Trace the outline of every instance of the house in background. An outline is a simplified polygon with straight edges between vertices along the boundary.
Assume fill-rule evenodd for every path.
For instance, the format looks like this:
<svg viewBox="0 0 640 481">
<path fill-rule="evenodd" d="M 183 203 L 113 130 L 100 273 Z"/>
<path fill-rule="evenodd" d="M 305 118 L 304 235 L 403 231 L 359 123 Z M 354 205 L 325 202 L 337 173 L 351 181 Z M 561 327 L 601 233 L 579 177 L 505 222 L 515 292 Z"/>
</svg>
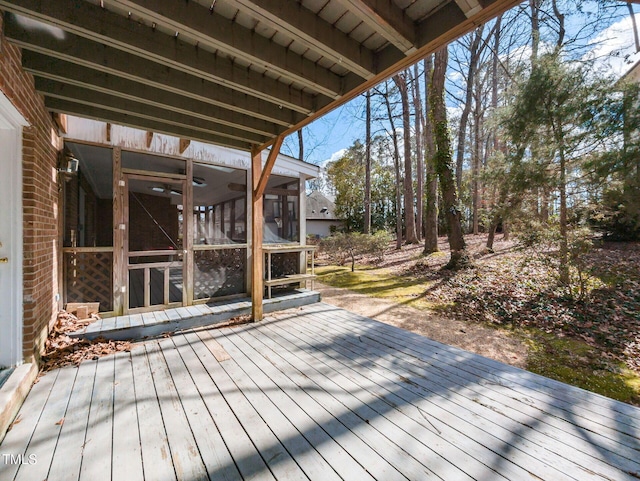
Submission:
<svg viewBox="0 0 640 481">
<path fill-rule="evenodd" d="M 316 238 L 323 238 L 328 236 L 334 231 L 343 227 L 344 222 L 335 215 L 335 204 L 320 191 L 316 190 L 306 196 L 306 226 L 307 236 L 312 236 Z"/>
</svg>

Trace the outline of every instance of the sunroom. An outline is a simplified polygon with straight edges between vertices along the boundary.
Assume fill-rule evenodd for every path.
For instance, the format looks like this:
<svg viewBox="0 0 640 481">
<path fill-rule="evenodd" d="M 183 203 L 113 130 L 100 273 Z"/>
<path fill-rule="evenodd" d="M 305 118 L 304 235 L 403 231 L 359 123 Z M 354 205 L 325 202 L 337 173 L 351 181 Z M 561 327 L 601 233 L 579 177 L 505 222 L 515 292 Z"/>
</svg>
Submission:
<svg viewBox="0 0 640 481">
<path fill-rule="evenodd" d="M 249 153 L 161 134 L 69 116 L 66 121 L 63 153 L 60 160 L 62 211 L 63 301 L 64 305 L 86 305 L 106 316 L 130 314 L 208 303 L 246 296 L 251 290 L 251 206 L 251 159 Z M 305 181 L 317 175 L 318 167 L 279 154 L 265 189 L 263 199 L 263 237 L 267 290 L 270 298 L 273 289 L 294 289 L 313 277 L 306 272 L 313 246 L 305 246 Z"/>
</svg>

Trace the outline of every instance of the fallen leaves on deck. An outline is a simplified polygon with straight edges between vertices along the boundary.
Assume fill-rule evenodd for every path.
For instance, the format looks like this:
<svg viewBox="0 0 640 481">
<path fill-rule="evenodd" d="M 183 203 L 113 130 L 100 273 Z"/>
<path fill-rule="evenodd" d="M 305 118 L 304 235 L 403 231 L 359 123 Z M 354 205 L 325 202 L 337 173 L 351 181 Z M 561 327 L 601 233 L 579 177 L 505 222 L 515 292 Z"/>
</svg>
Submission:
<svg viewBox="0 0 640 481">
<path fill-rule="evenodd" d="M 130 351 L 131 343 L 127 341 L 115 341 L 102 338 L 91 340 L 75 338 L 67 334 L 81 329 L 100 317 L 94 314 L 90 320 L 79 320 L 75 315 L 60 310 L 57 321 L 45 343 L 45 351 L 42 358 L 42 372 L 70 365 L 77 365 L 86 360 L 94 360 L 107 355 L 122 351 Z"/>
</svg>

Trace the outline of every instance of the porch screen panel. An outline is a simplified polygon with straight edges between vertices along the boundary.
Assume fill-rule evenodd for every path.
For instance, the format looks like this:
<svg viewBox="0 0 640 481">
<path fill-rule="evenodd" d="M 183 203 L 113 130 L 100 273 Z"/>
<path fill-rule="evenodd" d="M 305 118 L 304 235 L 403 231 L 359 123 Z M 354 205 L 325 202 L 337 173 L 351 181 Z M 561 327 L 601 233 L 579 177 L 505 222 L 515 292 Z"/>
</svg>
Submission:
<svg viewBox="0 0 640 481">
<path fill-rule="evenodd" d="M 246 292 L 246 247 L 238 248 L 222 248 L 216 249 L 194 250 L 194 299 L 203 299 L 240 294 Z"/>
<path fill-rule="evenodd" d="M 290 178 L 277 176 L 272 176 L 265 191 L 263 209 L 264 220 L 263 231 L 264 244 L 277 244 L 300 243 L 299 218 L 299 182 Z"/>
<path fill-rule="evenodd" d="M 113 186 L 112 149 L 96 146 L 66 142 L 63 154 L 66 159 L 77 159 L 79 169 L 74 173 L 62 174 L 60 183 L 63 193 L 63 216 L 64 230 L 62 234 L 64 276 L 63 297 L 64 303 L 91 303 L 98 302 L 100 312 L 107 312 L 113 309 Z"/>
<path fill-rule="evenodd" d="M 193 163 L 193 213 L 194 227 L 193 250 L 194 267 L 193 271 L 194 299 L 199 300 L 242 294 L 246 292 L 247 224 L 246 216 L 247 174 L 245 170 L 221 166 Z"/>
</svg>

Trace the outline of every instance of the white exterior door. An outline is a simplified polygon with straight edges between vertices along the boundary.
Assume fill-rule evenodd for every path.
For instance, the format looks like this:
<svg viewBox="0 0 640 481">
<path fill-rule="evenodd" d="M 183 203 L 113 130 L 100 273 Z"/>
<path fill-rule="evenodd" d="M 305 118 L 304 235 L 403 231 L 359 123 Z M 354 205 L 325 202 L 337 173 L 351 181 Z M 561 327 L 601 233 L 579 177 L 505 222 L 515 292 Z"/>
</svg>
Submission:
<svg viewBox="0 0 640 481">
<path fill-rule="evenodd" d="M 23 323 L 23 265 L 22 182 L 22 127 L 28 124 L 2 92 L 0 92 L 0 162 L 0 328 L 0 367 L 9 367 L 21 364 L 23 359 L 22 345 Z"/>
</svg>

